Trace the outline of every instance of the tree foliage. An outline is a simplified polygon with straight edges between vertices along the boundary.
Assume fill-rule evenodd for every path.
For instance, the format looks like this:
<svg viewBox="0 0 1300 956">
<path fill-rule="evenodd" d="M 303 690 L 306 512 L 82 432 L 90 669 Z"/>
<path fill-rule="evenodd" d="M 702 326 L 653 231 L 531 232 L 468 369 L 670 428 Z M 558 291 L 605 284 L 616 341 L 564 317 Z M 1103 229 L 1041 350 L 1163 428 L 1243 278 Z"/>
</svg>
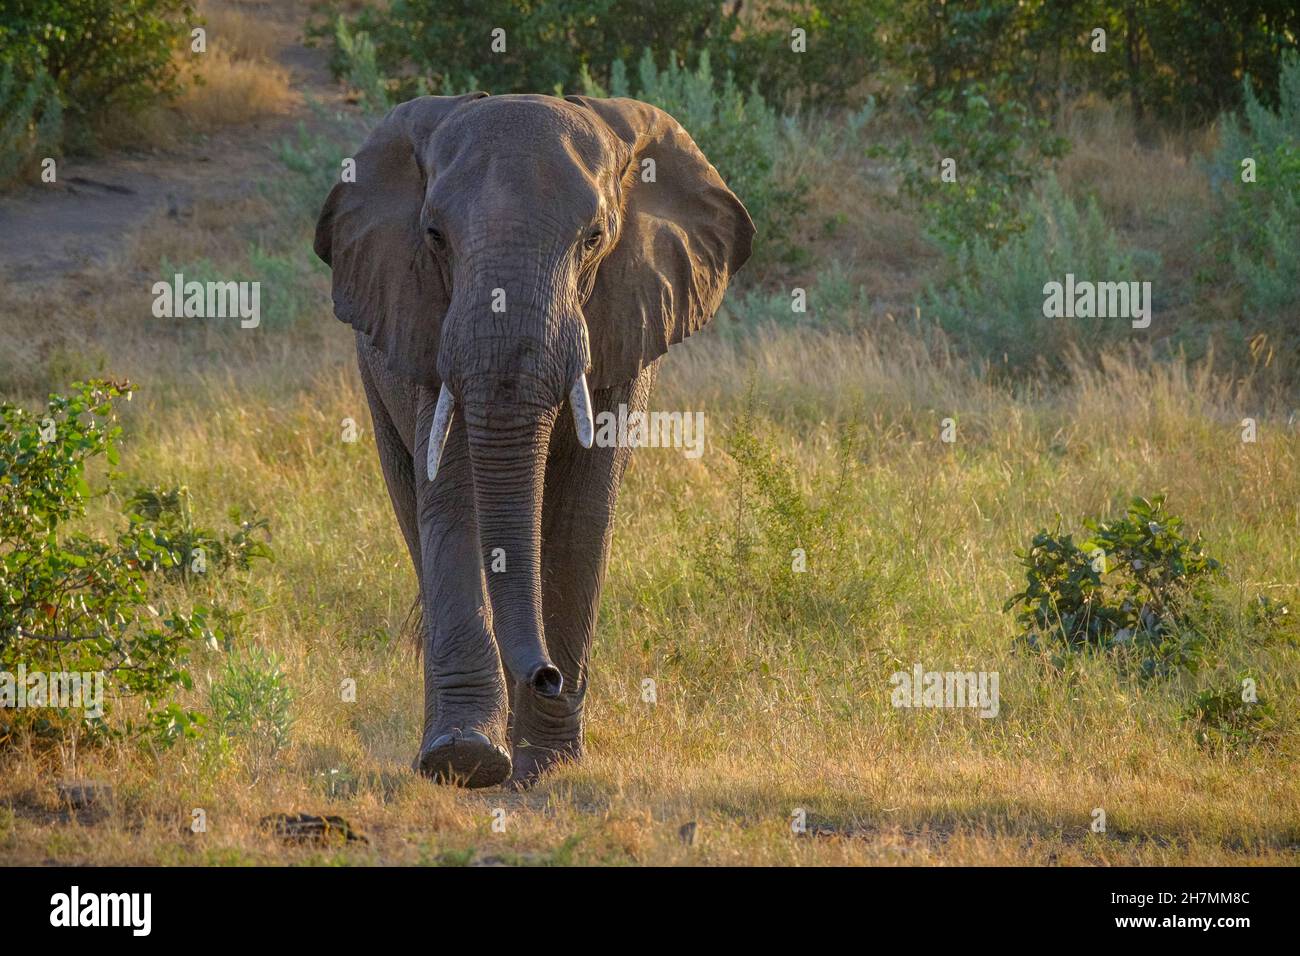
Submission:
<svg viewBox="0 0 1300 956">
<path fill-rule="evenodd" d="M 582 72 L 607 85 L 615 61 L 631 62 L 647 47 L 659 61 L 691 62 L 707 51 L 719 76 L 730 74 L 743 89 L 754 83 L 769 102 L 799 101 L 822 106 L 859 101 L 876 86 L 928 95 L 1003 81 L 1030 107 L 1047 107 L 1086 90 L 1128 99 L 1139 117 L 1149 114 L 1200 122 L 1240 103 L 1240 79 L 1252 75 L 1269 103 L 1276 101 L 1281 53 L 1295 48 L 1300 31 L 1300 7 L 1290 0 L 785 0 L 755 5 L 733 0 L 666 0 L 652 4 L 631 0 L 394 0 L 387 8 L 367 7 L 354 17 L 353 27 L 370 34 L 384 75 L 425 80 L 434 88 L 463 88 L 470 78 L 491 92 L 542 92 L 571 87 Z M 495 29 L 503 31 L 504 49 L 492 50 Z M 334 33 L 333 21 L 316 29 L 324 36 Z"/>
<path fill-rule="evenodd" d="M 52 79 L 66 111 L 82 116 L 118 105 L 136 105 L 157 95 L 175 91 L 180 77 L 173 53 L 188 37 L 190 28 L 197 22 L 193 5 L 187 0 L 8 0 L 0 9 L 0 64 L 8 64 L 24 83 L 44 73 Z"/>
</svg>

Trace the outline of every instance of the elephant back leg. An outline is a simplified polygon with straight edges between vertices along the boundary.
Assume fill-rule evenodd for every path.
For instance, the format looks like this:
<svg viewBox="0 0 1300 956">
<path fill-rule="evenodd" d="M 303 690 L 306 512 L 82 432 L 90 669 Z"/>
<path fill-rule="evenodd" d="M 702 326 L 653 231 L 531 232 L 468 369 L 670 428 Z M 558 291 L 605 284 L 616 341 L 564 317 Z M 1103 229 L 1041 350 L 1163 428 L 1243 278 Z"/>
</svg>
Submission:
<svg viewBox="0 0 1300 956">
<path fill-rule="evenodd" d="M 392 506 L 416 572 L 420 574 L 421 558 L 416 509 L 414 462 L 412 451 L 415 426 L 416 390 L 414 386 L 399 381 L 384 368 L 382 355 L 367 344 L 359 332 L 356 337 L 359 370 L 370 411 L 378 455 Z"/>
</svg>

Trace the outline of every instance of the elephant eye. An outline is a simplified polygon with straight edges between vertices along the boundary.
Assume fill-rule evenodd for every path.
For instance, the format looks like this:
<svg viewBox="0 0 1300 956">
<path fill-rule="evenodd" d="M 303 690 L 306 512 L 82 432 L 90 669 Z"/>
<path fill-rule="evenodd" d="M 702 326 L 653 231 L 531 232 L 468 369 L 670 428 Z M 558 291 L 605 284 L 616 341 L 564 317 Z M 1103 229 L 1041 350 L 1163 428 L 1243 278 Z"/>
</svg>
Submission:
<svg viewBox="0 0 1300 956">
<path fill-rule="evenodd" d="M 446 245 L 446 241 L 444 235 L 436 228 L 431 226 L 427 228 L 427 234 L 429 241 L 434 248 L 440 250 L 444 249 Z"/>
<path fill-rule="evenodd" d="M 583 242 L 584 249 L 588 251 L 593 251 L 599 247 L 604 233 L 598 226 L 588 233 Z"/>
</svg>

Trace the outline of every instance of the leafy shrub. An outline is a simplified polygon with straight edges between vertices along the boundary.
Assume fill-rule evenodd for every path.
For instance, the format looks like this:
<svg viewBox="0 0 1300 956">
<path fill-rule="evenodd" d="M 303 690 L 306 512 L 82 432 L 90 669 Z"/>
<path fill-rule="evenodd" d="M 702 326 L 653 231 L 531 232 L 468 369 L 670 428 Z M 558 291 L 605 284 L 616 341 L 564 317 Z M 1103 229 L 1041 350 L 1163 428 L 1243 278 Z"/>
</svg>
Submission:
<svg viewBox="0 0 1300 956">
<path fill-rule="evenodd" d="M 1016 553 L 1026 571 L 1026 587 L 1008 600 L 1003 610 L 1017 609 L 1017 620 L 1024 629 L 1022 637 L 1031 647 L 1045 646 L 1069 653 L 1084 650 L 1114 651 L 1134 659 L 1142 676 L 1164 675 L 1179 667 L 1197 670 L 1205 639 L 1191 624 L 1187 612 L 1191 603 L 1206 598 L 1201 585 L 1220 570 L 1219 563 L 1205 554 L 1200 537 L 1188 538 L 1183 532 L 1183 520 L 1165 511 L 1163 496 L 1133 499 L 1122 517 L 1107 522 L 1085 519 L 1086 537 L 1076 544 L 1073 535 L 1039 530 L 1025 551 Z"/>
<path fill-rule="evenodd" d="M 376 49 L 368 33 L 361 31 L 353 33 L 349 30 L 345 20 L 339 16 L 335 27 L 336 61 L 341 77 L 357 92 L 360 103 L 369 112 L 384 112 L 391 104 L 392 98 L 388 84 L 380 72 L 376 58 Z"/>
<path fill-rule="evenodd" d="M 1238 750 L 1272 741 L 1277 736 L 1278 726 L 1275 710 L 1271 703 L 1261 698 L 1250 700 L 1244 689 L 1244 680 L 1238 680 L 1237 684 L 1203 689 L 1184 710 L 1182 719 L 1194 727 L 1198 743 L 1210 750 Z"/>
<path fill-rule="evenodd" d="M 290 216 L 313 228 L 323 200 L 339 177 L 342 160 L 354 146 L 345 145 L 351 140 L 364 137 L 364 131 L 340 122 L 328 125 L 325 132 L 310 132 L 305 124 L 299 122 L 294 139 L 282 139 L 276 146 L 277 159 L 294 175 L 277 179 L 264 187 L 269 198 L 273 195 L 280 207 L 285 209 Z"/>
<path fill-rule="evenodd" d="M 635 0 L 479 0 L 473 3 L 438 0 L 394 0 L 384 8 L 363 9 L 347 27 L 347 36 L 365 32 L 373 42 L 379 71 L 402 85 L 400 100 L 413 95 L 417 76 L 434 88 L 463 87 L 471 75 L 490 92 L 547 92 L 574 82 L 584 66 L 603 81 L 610 65 L 618 59 L 629 60 L 646 47 L 678 58 L 714 45 L 724 48 L 736 25 L 735 16 L 715 0 L 663 0 L 652 5 Z M 314 27 L 315 34 L 334 33 L 334 69 L 342 75 L 348 62 L 335 24 Z M 492 29 L 505 30 L 505 51 L 491 52 Z"/>
<path fill-rule="evenodd" d="M 340 33 L 337 24 L 313 24 L 310 33 L 333 40 L 332 66 L 339 77 L 349 76 L 352 54 L 346 46 L 362 32 L 373 38 L 376 64 L 383 75 L 404 78 L 401 98 L 409 97 L 418 78 L 435 88 L 482 86 L 494 92 L 541 92 L 566 87 L 585 71 L 602 83 L 611 82 L 610 66 L 617 60 L 629 61 L 647 48 L 668 59 L 680 61 L 705 53 L 775 103 L 795 97 L 825 105 L 844 104 L 876 69 L 883 50 L 877 34 L 891 4 L 883 0 L 824 0 L 812 5 L 796 0 L 769 1 L 758 15 L 747 15 L 743 4 L 703 0 L 660 0 L 652 5 L 636 0 L 484 0 L 471 5 L 430 0 L 395 0 L 384 10 L 363 9 Z M 506 51 L 490 53 L 491 29 L 505 30 Z M 796 55 L 791 47 L 793 27 L 806 30 L 806 49 Z"/>
<path fill-rule="evenodd" d="M 229 660 L 220 678 L 209 689 L 209 702 L 215 730 L 228 737 L 248 739 L 268 757 L 288 745 L 292 723 L 291 708 L 293 693 L 276 657 L 259 652 Z"/>
<path fill-rule="evenodd" d="M 0 186 L 15 178 L 40 156 L 58 153 L 63 131 L 62 107 L 51 79 L 43 69 L 37 68 L 27 80 L 20 79 L 12 64 L 0 62 Z"/>
<path fill-rule="evenodd" d="M 1261 74 L 1266 90 L 1275 90 L 1278 52 L 1294 45 L 1300 33 L 1300 7 L 1288 2 L 1243 3 L 1239 0 L 1166 0 L 1156 3 L 1080 2 L 1025 3 L 1020 0 L 904 0 L 888 5 L 880 27 L 901 41 L 886 44 L 887 65 L 899 73 L 902 81 L 927 93 L 1001 75 L 1009 76 L 1019 99 L 1045 106 L 1088 90 L 1113 99 L 1125 98 L 1136 119 L 1151 114 L 1185 123 L 1207 120 L 1237 99 L 1236 79 L 1244 69 Z M 1105 29 L 1110 51 L 1102 56 L 1092 50 L 1092 33 L 1096 27 Z"/>
<path fill-rule="evenodd" d="M 570 83 L 584 66 L 603 84 L 610 78 L 605 71 L 616 59 L 630 60 L 647 47 L 663 57 L 682 60 L 706 51 L 746 89 L 754 82 L 768 101 L 784 105 L 791 99 L 834 105 L 853 100 L 868 83 L 889 83 L 924 96 L 1006 76 L 1016 99 L 1042 107 L 1087 89 L 1114 98 L 1126 96 L 1139 119 L 1145 111 L 1183 119 L 1207 119 L 1237 98 L 1235 79 L 1248 64 L 1270 93 L 1276 85 L 1278 51 L 1293 46 L 1300 31 L 1300 8 L 1279 0 L 1243 7 L 1239 0 L 1201 0 L 1143 4 L 1025 3 L 1018 0 L 777 0 L 655 0 L 394 0 L 384 5 L 365 5 L 349 24 L 350 30 L 368 32 L 375 41 L 378 63 L 384 75 L 460 86 L 475 72 L 492 92 L 544 92 Z M 1105 29 L 1112 45 L 1109 55 L 1096 55 L 1085 40 L 1096 26 Z M 498 26 L 506 32 L 506 51 L 490 53 L 490 31 Z M 793 28 L 806 30 L 806 50 L 796 54 L 791 47 Z M 313 27 L 313 34 L 333 39 L 333 20 Z M 325 15 L 359 4 L 332 0 Z M 1129 56 L 1118 50 L 1131 34 L 1135 44 Z"/>
<path fill-rule="evenodd" d="M 635 92 L 628 79 L 624 62 L 616 61 L 612 67 L 609 96 L 635 96 L 666 111 L 685 127 L 728 185 L 744 203 L 757 227 L 754 258 L 793 259 L 799 252 L 789 239 L 790 223 L 803 213 L 801 200 L 807 186 L 801 182 L 786 184 L 779 175 L 778 162 L 786 146 L 779 117 L 752 88 L 747 94 L 737 87 L 730 74 L 716 84 L 707 52 L 701 55 L 695 70 L 684 69 L 672 58 L 665 69 L 659 69 L 649 48 L 640 57 Z M 588 95 L 604 96 L 605 90 L 589 76 L 583 75 L 584 88 Z"/>
<path fill-rule="evenodd" d="M 796 0 L 771 0 L 763 5 L 762 16 L 748 19 L 739 35 L 708 47 L 714 56 L 747 84 L 755 84 L 767 100 L 782 105 L 795 98 L 803 102 L 833 107 L 852 102 L 865 82 L 877 73 L 885 51 L 878 35 L 896 4 L 890 0 L 819 0 L 815 5 Z M 806 50 L 793 53 L 791 30 L 797 27 L 806 31 Z"/>
<path fill-rule="evenodd" d="M 978 240 L 958 251 L 954 277 L 944 286 L 928 289 L 923 298 L 927 311 L 968 353 L 985 355 L 1010 371 L 1028 371 L 1039 365 L 1058 372 L 1064 369 L 1071 350 L 1090 353 L 1121 340 L 1132 330 L 1130 322 L 1122 318 L 1044 318 L 1044 282 L 1063 281 L 1067 272 L 1092 281 L 1130 281 L 1150 272 L 1155 266 L 1155 256 L 1124 251 L 1112 230 L 1108 228 L 1093 200 L 1081 211 L 1051 176 L 1043 189 L 1030 203 L 1028 229 L 1014 235 L 999 248 Z"/>
<path fill-rule="evenodd" d="M 143 533 L 151 536 L 153 544 L 167 552 L 171 560 L 160 568 L 168 576 L 185 583 L 210 579 L 209 575 L 234 569 L 247 571 L 256 559 L 272 559 L 272 553 L 265 540 L 269 535 L 267 519 L 243 519 L 238 509 L 232 509 L 228 515 L 235 527 L 234 531 L 219 532 L 197 525 L 192 514 L 191 497 L 187 487 L 174 489 L 140 488 L 127 501 L 127 512 L 132 525 L 141 527 Z"/>
<path fill-rule="evenodd" d="M 862 327 L 871 307 L 865 286 L 856 280 L 838 260 L 833 260 L 817 271 L 812 281 L 804 288 L 806 312 L 794 311 L 792 290 L 769 292 L 755 286 L 734 292 L 728 297 L 726 313 L 730 320 L 716 323 L 723 334 L 746 332 L 764 325 L 791 327 L 807 325 L 827 330 L 850 331 Z"/>
<path fill-rule="evenodd" d="M 1248 620 L 1251 625 L 1267 633 L 1290 635 L 1291 643 L 1295 643 L 1296 620 L 1288 604 L 1285 601 L 1260 594 L 1248 607 Z"/>
<path fill-rule="evenodd" d="M 1033 193 L 1034 180 L 1067 150 L 1067 141 L 1051 134 L 1048 121 L 1032 115 L 1022 100 L 1009 96 L 1001 83 L 991 88 L 977 81 L 958 90 L 944 89 L 937 94 L 926 118 L 926 143 L 920 150 L 906 140 L 900 162 L 903 191 L 919 204 L 925 218 L 927 234 L 950 254 L 977 241 L 995 250 L 1013 235 L 1024 232 L 1030 219 L 1023 205 Z M 955 160 L 955 182 L 943 182 L 940 177 L 940 160 Z"/>
<path fill-rule="evenodd" d="M 1242 289 L 1244 309 L 1250 319 L 1265 323 L 1275 342 L 1295 354 L 1300 352 L 1300 132 L 1300 54 L 1293 51 L 1282 56 L 1278 109 L 1271 110 L 1261 102 L 1250 79 L 1245 80 L 1243 114 L 1224 118 L 1219 147 L 1212 161 L 1215 182 L 1228 205 L 1220 222 L 1220 239 L 1228 249 L 1233 278 Z M 1255 159 L 1256 182 L 1242 182 L 1242 160 Z"/>
<path fill-rule="evenodd" d="M 856 458 L 854 433 L 848 428 L 841 432 L 836 447 L 837 466 L 830 479 L 805 490 L 796 466 L 778 453 L 760 429 L 753 396 L 726 436 L 724 446 L 736 468 L 726 480 L 736 508 L 725 525 L 712 529 L 694 556 L 695 567 L 720 593 L 735 596 L 784 626 L 798 625 L 815 631 L 825 626 L 843 628 L 873 605 L 869 598 L 870 584 L 857 553 L 851 529 L 853 517 L 843 505 Z"/>
<path fill-rule="evenodd" d="M 188 41 L 190 28 L 197 22 L 193 5 L 187 0 L 9 0 L 0 11 L 0 61 L 15 68 L 19 82 L 28 83 L 43 73 L 51 78 L 65 110 L 82 118 L 111 106 L 131 107 L 177 90 L 180 78 L 173 52 Z"/>
<path fill-rule="evenodd" d="M 285 253 L 277 253 L 255 242 L 248 247 L 246 267 L 226 262 L 219 264 L 207 258 L 177 264 L 164 257 L 160 263 L 159 272 L 162 280 L 170 282 L 175 274 L 182 274 L 187 282 L 259 281 L 259 327 L 264 329 L 287 328 L 322 304 L 320 290 L 316 287 L 314 277 L 328 270 L 326 266 L 300 247 L 290 247 Z M 285 185 L 286 196 L 295 196 L 299 190 L 294 186 Z M 328 189 L 316 194 L 317 204 Z M 238 322 L 231 322 L 227 327 L 238 328 Z"/>
<path fill-rule="evenodd" d="M 63 710 L 22 711 L 4 720 L 10 731 L 21 721 L 60 734 L 86 725 L 94 732 L 132 735 L 149 732 L 162 744 L 194 734 L 203 717 L 169 700 L 180 689 L 192 686 L 186 662 L 195 648 L 228 640 L 222 623 L 229 618 L 216 606 L 175 607 L 160 600 L 160 584 L 178 565 L 174 521 L 165 518 L 161 503 L 155 520 L 148 498 L 134 499 L 127 527 L 110 542 L 67 527 L 83 518 L 92 492 L 86 477 L 87 464 L 102 457 L 112 467 L 119 461 L 115 400 L 132 394 L 133 385 L 96 381 L 75 384 L 71 396 L 53 395 L 41 418 L 11 404 L 0 405 L 0 670 L 103 674 L 105 698 L 103 715 L 75 717 Z M 110 727 L 107 720 L 112 700 L 140 699 L 145 721 Z M 265 555 L 261 547 L 240 543 L 232 551 L 250 559 Z"/>
</svg>

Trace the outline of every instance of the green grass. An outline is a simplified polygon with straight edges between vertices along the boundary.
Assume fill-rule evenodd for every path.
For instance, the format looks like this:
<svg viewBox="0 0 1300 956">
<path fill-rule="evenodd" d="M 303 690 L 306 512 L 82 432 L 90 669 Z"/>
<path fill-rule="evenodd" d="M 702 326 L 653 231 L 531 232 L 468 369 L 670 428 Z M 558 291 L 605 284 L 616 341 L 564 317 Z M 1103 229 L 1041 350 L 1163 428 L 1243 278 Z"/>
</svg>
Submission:
<svg viewBox="0 0 1300 956">
<path fill-rule="evenodd" d="M 25 747 L 5 755 L 0 802 L 14 811 L 3 837 L 14 862 L 459 862 L 497 857 L 517 862 L 1096 862 L 1208 863 L 1293 861 L 1299 844 L 1294 704 L 1300 673 L 1286 632 L 1261 643 L 1243 617 L 1255 594 L 1294 598 L 1284 583 L 1300 580 L 1293 535 L 1300 489 L 1300 442 L 1282 418 L 1236 402 L 1231 383 L 1179 366 L 1119 360 L 1048 396 L 1001 391 L 910 339 L 771 330 L 736 342 L 708 335 L 671 355 L 657 405 L 706 411 L 710 446 L 697 462 L 668 449 L 640 451 L 625 486 L 593 664 L 587 762 L 555 774 L 529 795 L 457 792 L 426 783 L 408 770 L 420 730 L 420 670 L 401 634 L 415 582 L 388 504 L 345 328 L 325 326 L 322 347 L 289 362 L 277 352 L 239 369 L 193 378 L 121 359 L 145 385 L 127 416 L 126 481 L 188 484 L 201 521 L 234 505 L 270 516 L 276 557 L 224 597 L 249 612 L 236 651 L 275 654 L 292 694 L 289 746 L 268 761 L 255 740 L 187 743 L 157 757 L 130 749 L 82 750 L 72 766 Z M 1020 585 L 1012 552 L 1059 512 L 1069 522 L 1115 509 L 1135 493 L 1163 493 L 1228 567 L 1227 606 L 1242 609 L 1206 674 L 1146 686 L 1126 681 L 1105 658 L 1085 658 L 1064 672 L 1015 647 L 1015 623 L 999 606 Z M 754 593 L 718 588 L 702 559 L 708 542 L 734 540 L 736 464 L 722 439 L 745 414 L 762 448 L 781 449 L 789 503 L 830 514 L 841 526 L 832 562 L 822 561 L 821 539 L 804 539 L 811 571 Z M 1265 745 L 1232 752 L 1204 748 L 1181 716 L 1201 691 L 1240 671 L 1256 675 L 1262 694 L 1276 703 L 1281 733 Z M 897 711 L 889 705 L 889 675 L 920 661 L 929 669 L 998 670 L 1002 713 L 992 721 L 953 711 Z M 281 848 L 255 826 L 267 812 L 337 812 L 372 836 L 370 846 L 327 853 Z M 68 838 L 48 782 L 58 774 L 107 778 L 117 789 L 113 812 Z M 227 665 L 227 654 L 201 651 L 192 704 L 201 708 Z M 762 561 L 780 555 L 782 524 L 754 512 L 748 520 Z M 176 840 L 193 807 L 208 810 L 209 832 Z M 1260 416 L 1260 441 L 1243 445 L 1236 422 L 1249 411 Z M 794 809 L 806 809 L 813 837 L 790 832 Z M 1110 833 L 1088 833 L 1092 810 L 1105 807 Z M 957 442 L 938 441 L 941 418 L 958 420 Z M 345 416 L 363 425 L 357 444 L 340 439 Z M 357 680 L 357 703 L 339 701 L 340 680 Z M 509 811 L 505 834 L 490 829 L 493 807 Z M 641 681 L 656 681 L 658 704 L 641 703 Z M 694 847 L 678 839 L 680 825 L 698 821 Z M 855 435 L 847 458 L 834 452 L 844 433 Z M 772 466 L 753 451 L 750 478 Z"/>
<path fill-rule="evenodd" d="M 266 733 L 211 733 L 158 754 L 125 744 L 52 750 L 20 739 L 0 753 L 0 848 L 12 863 L 310 864 L 835 863 L 1294 864 L 1300 856 L 1296 630 L 1286 620 L 1261 627 L 1251 612 L 1259 595 L 1297 606 L 1300 438 L 1270 380 L 1130 348 L 1078 362 L 1062 347 L 1055 379 L 999 381 L 949 349 L 925 316 L 901 322 L 873 306 L 917 300 L 930 265 L 913 263 L 920 230 L 900 214 L 860 215 L 882 190 L 854 153 L 831 144 L 805 158 L 814 222 L 844 219 L 815 249 L 821 280 L 765 274 L 729 306 L 738 325 L 694 338 L 668 356 L 654 407 L 706 412 L 707 453 L 693 461 L 674 450 L 639 450 L 624 486 L 593 660 L 586 762 L 554 773 L 528 794 L 459 791 L 431 784 L 410 771 L 421 728 L 421 672 L 406 631 L 416 583 L 380 475 L 349 330 L 329 317 L 328 276 L 310 260 L 311 191 L 286 183 L 280 195 L 196 208 L 192 224 L 150 223 L 112 268 L 41 288 L 0 285 L 2 398 L 33 402 L 90 373 L 129 377 L 142 387 L 125 411 L 121 488 L 188 486 L 198 523 L 214 527 L 230 506 L 269 517 L 276 560 L 216 583 L 216 598 L 245 614 L 231 650 L 199 650 L 185 705 L 206 711 L 243 666 L 250 727 L 266 709 L 285 746 L 269 754 Z M 1106 656 L 1080 654 L 1063 667 L 1026 649 L 1002 603 L 1023 585 L 1015 554 L 1040 528 L 1118 513 L 1133 496 L 1160 494 L 1224 565 L 1203 670 L 1136 682 Z M 232 322 L 152 319 L 147 292 L 164 258 L 262 278 L 276 311 L 255 331 Z M 890 675 L 920 662 L 928 670 L 998 671 L 1000 716 L 892 708 Z M 371 842 L 346 848 L 285 848 L 257 826 L 266 814 L 341 814 Z M 1127 181 L 1099 147 L 1077 150 L 1061 176 L 1073 203 L 1096 187 L 1104 210 L 1125 205 Z M 53 784 L 70 777 L 110 781 L 114 797 L 101 814 L 69 814 Z M 1235 743 L 1253 724 L 1223 693 L 1245 674 L 1269 703 L 1268 732 Z M 1200 188 L 1182 167 L 1166 192 L 1150 191 L 1167 214 Z M 794 285 L 808 284 L 811 320 L 774 324 Z M 121 518 L 121 498 L 101 501 L 90 517 L 103 533 Z M 807 551 L 808 574 L 789 571 L 794 547 Z M 207 833 L 188 833 L 193 809 L 206 810 Z M 1240 421 L 1257 419 L 1258 441 L 1242 443 Z M 1107 833 L 1089 831 L 1096 807 L 1106 810 Z M 356 703 L 339 699 L 343 680 L 356 680 Z M 956 420 L 956 442 L 940 441 L 941 422 Z M 358 442 L 343 441 L 345 418 L 360 426 Z M 797 809 L 807 813 L 807 834 L 790 830 Z M 645 679 L 655 681 L 657 704 L 641 701 Z M 496 808 L 508 812 L 504 834 L 491 828 Z M 1219 731 L 1188 717 L 1202 709 Z M 678 833 L 695 821 L 693 846 Z"/>
</svg>

